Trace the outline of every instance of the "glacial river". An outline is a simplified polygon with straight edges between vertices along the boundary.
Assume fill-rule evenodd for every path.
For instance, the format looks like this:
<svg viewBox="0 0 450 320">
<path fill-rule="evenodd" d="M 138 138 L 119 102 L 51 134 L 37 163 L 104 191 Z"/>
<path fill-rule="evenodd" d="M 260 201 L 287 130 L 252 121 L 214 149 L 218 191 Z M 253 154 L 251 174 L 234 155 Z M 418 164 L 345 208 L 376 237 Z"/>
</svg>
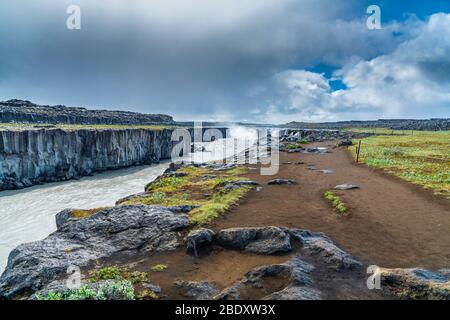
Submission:
<svg viewBox="0 0 450 320">
<path fill-rule="evenodd" d="M 161 174 L 168 166 L 170 162 L 166 161 L 156 165 L 135 167 L 113 171 L 103 172 L 90 177 L 84 177 L 79 180 L 74 180 L 35 186 L 21 190 L 0 192 L 0 274 L 5 268 L 9 253 L 20 244 L 40 240 L 56 230 L 55 214 L 67 208 L 74 208 L 85 209 L 106 206 L 112 206 L 117 200 L 126 196 L 144 191 L 144 186 Z M 216 142 L 205 144 L 206 152 L 196 153 L 193 161 L 202 162 L 221 159 L 224 154 L 221 150 L 223 144 L 220 140 Z M 229 158 L 235 151 L 242 152 L 246 145 L 242 137 L 253 140 L 256 135 L 254 130 L 236 128 L 231 130 L 231 137 L 239 137 L 237 148 L 227 146 L 225 156 Z"/>
</svg>

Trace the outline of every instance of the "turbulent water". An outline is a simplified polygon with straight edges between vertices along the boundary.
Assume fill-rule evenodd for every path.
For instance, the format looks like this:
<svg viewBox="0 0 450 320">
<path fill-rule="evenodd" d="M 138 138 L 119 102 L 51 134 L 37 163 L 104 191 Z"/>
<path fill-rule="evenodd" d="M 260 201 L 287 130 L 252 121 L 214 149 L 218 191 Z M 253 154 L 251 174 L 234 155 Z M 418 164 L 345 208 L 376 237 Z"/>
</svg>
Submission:
<svg viewBox="0 0 450 320">
<path fill-rule="evenodd" d="M 168 167 L 169 161 L 156 165 L 128 168 L 115 171 L 106 172 L 77 180 L 48 184 L 15 191 L 5 191 L 0 193 L 0 273 L 4 270 L 9 252 L 20 244 L 39 240 L 44 238 L 56 229 L 54 215 L 65 208 L 74 208 L 85 209 L 106 206 L 111 206 L 120 198 L 136 193 L 144 191 L 144 186 L 161 174 Z M 236 151 L 240 152 L 248 145 L 243 142 L 245 137 L 251 141 L 255 138 L 255 130 L 235 128 L 231 132 L 231 136 L 239 138 L 237 148 L 227 144 L 226 151 L 222 152 L 223 140 L 212 143 L 205 144 L 206 152 L 196 153 L 193 160 L 197 162 L 205 162 L 231 156 Z"/>
</svg>

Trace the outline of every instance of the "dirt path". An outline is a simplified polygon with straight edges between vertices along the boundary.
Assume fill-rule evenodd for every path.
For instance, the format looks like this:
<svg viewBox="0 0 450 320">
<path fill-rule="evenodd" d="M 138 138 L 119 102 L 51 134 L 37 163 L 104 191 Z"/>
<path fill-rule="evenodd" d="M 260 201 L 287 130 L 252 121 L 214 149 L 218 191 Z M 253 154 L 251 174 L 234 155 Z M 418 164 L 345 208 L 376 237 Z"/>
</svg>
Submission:
<svg viewBox="0 0 450 320">
<path fill-rule="evenodd" d="M 421 267 L 437 269 L 450 267 L 450 201 L 433 195 L 428 191 L 374 169 L 361 165 L 355 165 L 346 148 L 331 149 L 331 153 L 323 155 L 280 153 L 280 169 L 277 177 L 297 180 L 300 184 L 292 186 L 268 186 L 267 182 L 276 177 L 259 175 L 259 170 L 251 170 L 248 177 L 260 183 L 264 188 L 258 192 L 254 191 L 236 207 L 215 221 L 211 226 L 215 230 L 231 227 L 254 226 L 266 226 L 270 225 L 292 227 L 324 232 L 342 248 L 367 264 L 374 264 L 385 267 Z M 350 217 L 338 217 L 323 197 L 323 193 L 341 183 L 352 183 L 361 186 L 360 190 L 337 191 L 350 210 Z M 312 144 L 316 146 L 333 146 L 332 142 Z M 335 173 L 323 174 L 320 169 L 333 169 Z M 315 165 L 316 170 L 308 170 L 307 164 Z M 304 164 L 284 164 L 303 160 Z"/>
</svg>

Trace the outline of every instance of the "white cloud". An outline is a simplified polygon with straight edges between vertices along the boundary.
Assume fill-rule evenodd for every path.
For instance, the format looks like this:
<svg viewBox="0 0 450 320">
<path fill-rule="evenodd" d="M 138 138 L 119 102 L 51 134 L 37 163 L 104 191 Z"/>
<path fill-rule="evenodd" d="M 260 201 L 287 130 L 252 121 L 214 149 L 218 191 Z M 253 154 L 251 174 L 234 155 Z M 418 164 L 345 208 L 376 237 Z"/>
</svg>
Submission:
<svg viewBox="0 0 450 320">
<path fill-rule="evenodd" d="M 414 22 L 414 28 L 410 31 L 413 37 L 399 45 L 393 52 L 370 60 L 351 61 L 335 73 L 333 79 L 340 79 L 348 88 L 331 92 L 329 80 L 322 75 L 301 70 L 293 70 L 278 74 L 275 78 L 280 87 L 276 87 L 274 95 L 278 99 L 276 103 L 271 105 L 269 115 L 280 122 L 293 121 L 314 121 L 354 119 L 399 118 L 419 118 L 426 114 L 429 117 L 448 117 L 450 113 L 450 33 L 450 14 L 434 14 L 427 23 L 419 24 Z"/>
</svg>

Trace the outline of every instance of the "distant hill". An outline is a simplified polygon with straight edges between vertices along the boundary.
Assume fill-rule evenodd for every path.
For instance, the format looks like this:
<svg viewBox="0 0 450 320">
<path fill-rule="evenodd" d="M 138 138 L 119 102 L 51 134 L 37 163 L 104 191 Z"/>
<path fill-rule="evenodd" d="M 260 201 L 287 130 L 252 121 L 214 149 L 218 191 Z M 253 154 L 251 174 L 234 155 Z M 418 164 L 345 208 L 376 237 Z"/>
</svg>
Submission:
<svg viewBox="0 0 450 320">
<path fill-rule="evenodd" d="M 330 122 L 318 123 L 296 122 L 292 122 L 279 126 L 282 127 L 292 128 L 329 129 L 361 128 L 386 128 L 396 130 L 427 130 L 431 131 L 444 130 L 450 130 L 450 118 L 445 119 L 426 119 L 422 120 L 410 119 L 382 119 L 371 121 L 350 121 Z"/>
<path fill-rule="evenodd" d="M 171 116 L 162 114 L 145 114 L 125 111 L 91 110 L 80 107 L 69 107 L 61 105 L 56 105 L 52 106 L 46 105 L 38 105 L 26 100 L 13 99 L 8 101 L 0 102 L 0 123 L 35 123 L 58 124 L 75 124 L 98 125 L 103 124 L 128 125 L 143 125 L 166 124 L 174 124 L 174 120 Z"/>
</svg>

